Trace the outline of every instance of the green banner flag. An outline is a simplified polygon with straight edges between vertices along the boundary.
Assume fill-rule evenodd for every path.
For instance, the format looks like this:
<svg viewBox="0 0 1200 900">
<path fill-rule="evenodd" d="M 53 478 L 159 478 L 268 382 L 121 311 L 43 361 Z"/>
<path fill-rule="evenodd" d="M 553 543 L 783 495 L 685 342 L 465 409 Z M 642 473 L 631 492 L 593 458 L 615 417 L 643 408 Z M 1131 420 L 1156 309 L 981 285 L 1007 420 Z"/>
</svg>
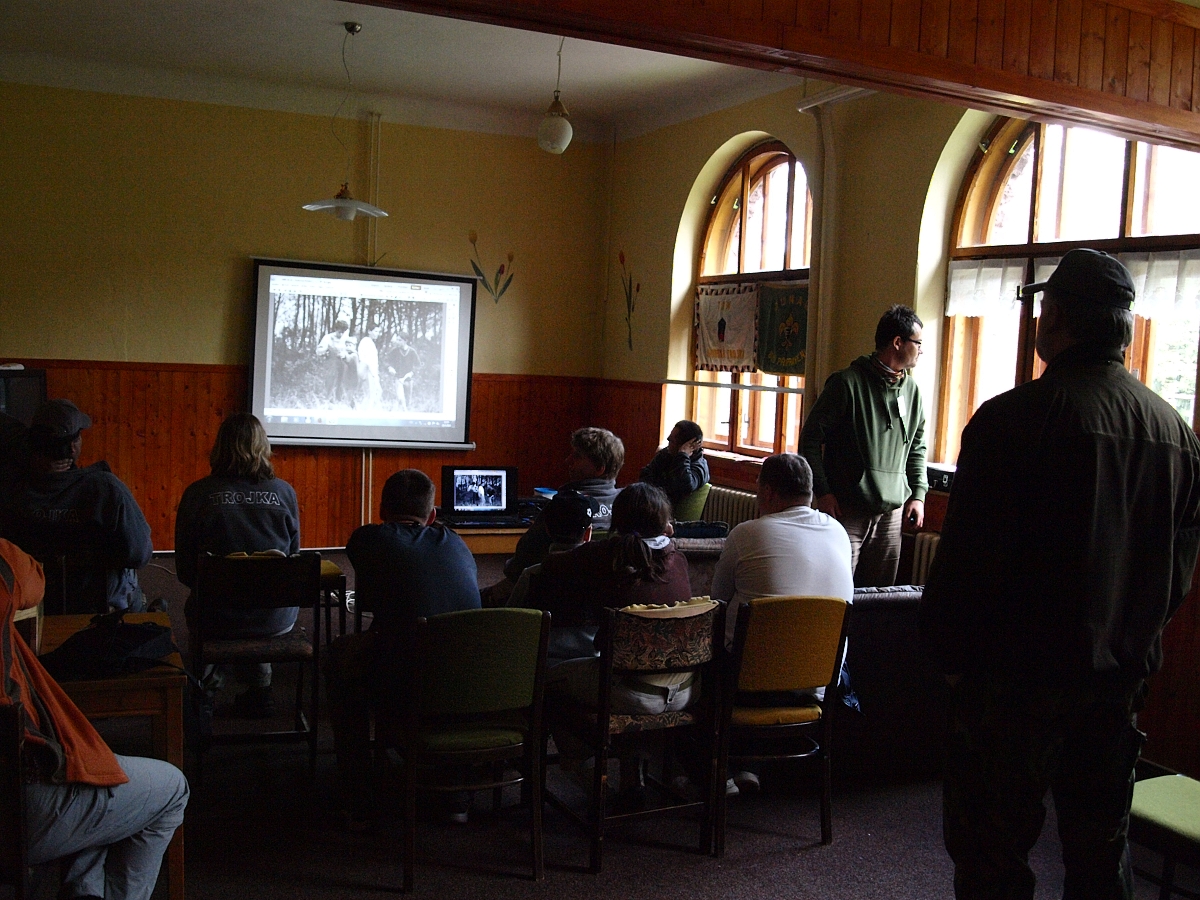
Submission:
<svg viewBox="0 0 1200 900">
<path fill-rule="evenodd" d="M 757 367 L 769 374 L 803 376 L 805 372 L 807 332 L 808 283 L 800 284 L 764 284 L 760 285 L 757 358 Z"/>
</svg>

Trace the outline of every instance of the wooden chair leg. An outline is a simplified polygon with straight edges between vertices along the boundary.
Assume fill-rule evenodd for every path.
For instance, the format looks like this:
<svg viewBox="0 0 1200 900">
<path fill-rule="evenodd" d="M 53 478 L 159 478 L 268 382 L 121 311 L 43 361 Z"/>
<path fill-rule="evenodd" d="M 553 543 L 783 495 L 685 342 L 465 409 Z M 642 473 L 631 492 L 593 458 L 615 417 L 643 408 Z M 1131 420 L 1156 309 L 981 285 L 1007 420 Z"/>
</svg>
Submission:
<svg viewBox="0 0 1200 900">
<path fill-rule="evenodd" d="M 404 761 L 403 778 L 404 813 L 403 834 L 403 891 L 407 893 L 413 891 L 415 862 L 416 798 L 416 765 L 413 753 L 406 753 Z"/>
<path fill-rule="evenodd" d="M 539 882 L 544 881 L 543 808 L 543 795 L 544 771 L 542 767 L 542 748 L 532 747 L 528 755 L 527 776 L 522 788 L 527 784 L 530 786 L 531 804 L 531 827 L 532 861 L 534 880 Z"/>
<path fill-rule="evenodd" d="M 589 868 L 594 875 L 601 872 L 604 829 L 605 824 L 608 776 L 608 759 L 607 748 L 601 748 L 594 754 L 593 789 L 590 805 L 592 812 L 592 829 Z"/>
<path fill-rule="evenodd" d="M 821 820 L 822 844 L 827 845 L 832 843 L 831 777 L 831 762 L 828 752 L 823 747 L 820 760 L 821 770 Z"/>
<path fill-rule="evenodd" d="M 320 701 L 320 674 L 318 670 L 318 658 L 314 655 L 312 677 L 311 720 L 308 738 L 310 753 L 310 772 L 314 777 L 316 772 L 318 741 L 319 705 Z"/>
</svg>

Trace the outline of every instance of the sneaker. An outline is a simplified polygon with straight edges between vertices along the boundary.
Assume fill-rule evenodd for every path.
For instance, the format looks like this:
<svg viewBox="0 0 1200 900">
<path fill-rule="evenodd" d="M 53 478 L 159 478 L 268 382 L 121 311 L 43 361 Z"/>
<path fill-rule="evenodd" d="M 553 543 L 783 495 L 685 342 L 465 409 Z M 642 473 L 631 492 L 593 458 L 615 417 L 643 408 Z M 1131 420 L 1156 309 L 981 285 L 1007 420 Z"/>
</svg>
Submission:
<svg viewBox="0 0 1200 900">
<path fill-rule="evenodd" d="M 442 820 L 448 824 L 465 825 L 469 823 L 470 799 L 465 795 L 448 795 L 442 801 Z"/>
<path fill-rule="evenodd" d="M 748 795 L 755 794 L 759 792 L 761 788 L 759 778 L 755 773 L 748 771 L 741 771 L 733 776 L 732 781 L 738 789 L 740 793 Z"/>
<path fill-rule="evenodd" d="M 729 778 L 726 782 L 726 797 L 731 797 L 739 795 L 739 789 L 733 778 Z"/>
<path fill-rule="evenodd" d="M 252 719 L 268 719 L 275 715 L 275 705 L 270 687 L 251 687 L 236 697 L 230 709 L 230 715 L 237 718 Z"/>
</svg>

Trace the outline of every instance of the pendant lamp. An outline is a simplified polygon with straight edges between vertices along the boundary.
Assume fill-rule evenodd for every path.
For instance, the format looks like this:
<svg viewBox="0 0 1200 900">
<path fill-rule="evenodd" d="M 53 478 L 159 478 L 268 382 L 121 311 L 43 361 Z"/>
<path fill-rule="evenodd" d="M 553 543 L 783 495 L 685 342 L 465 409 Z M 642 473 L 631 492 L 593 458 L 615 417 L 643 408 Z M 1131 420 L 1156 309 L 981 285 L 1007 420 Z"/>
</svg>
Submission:
<svg viewBox="0 0 1200 900">
<path fill-rule="evenodd" d="M 538 129 L 538 143 L 540 148 L 547 152 L 558 155 L 563 153 L 570 143 L 573 136 L 573 131 L 567 110 L 560 100 L 562 53 L 565 36 L 560 42 L 558 53 L 558 75 L 552 101 Z"/>
<path fill-rule="evenodd" d="M 352 92 L 352 81 L 346 58 L 346 46 L 350 38 L 361 31 L 362 25 L 356 22 L 343 22 L 346 33 L 342 47 L 342 61 L 347 80 L 347 92 L 331 120 L 331 130 L 335 138 L 346 153 L 346 178 L 337 194 L 332 198 L 303 205 L 303 210 L 328 212 L 343 221 L 353 221 L 358 214 L 376 217 L 385 217 L 389 214 L 380 208 L 353 198 L 349 190 L 350 152 L 338 134 L 336 127 L 338 115 Z"/>
</svg>

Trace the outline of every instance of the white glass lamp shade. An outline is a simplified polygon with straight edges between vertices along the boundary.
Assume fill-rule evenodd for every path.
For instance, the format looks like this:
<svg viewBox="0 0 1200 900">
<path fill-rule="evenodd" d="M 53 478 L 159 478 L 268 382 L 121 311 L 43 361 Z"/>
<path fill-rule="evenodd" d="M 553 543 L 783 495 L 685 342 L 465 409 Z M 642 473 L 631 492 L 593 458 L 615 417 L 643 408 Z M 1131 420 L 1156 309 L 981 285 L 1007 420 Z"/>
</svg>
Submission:
<svg viewBox="0 0 1200 900">
<path fill-rule="evenodd" d="M 538 143 L 540 148 L 548 153 L 559 154 L 563 153 L 570 143 L 573 136 L 573 129 L 569 121 L 568 112 L 558 98 L 559 94 L 556 90 L 552 102 L 538 129 Z"/>
<path fill-rule="evenodd" d="M 386 211 L 367 203 L 353 199 L 350 195 L 348 189 L 348 183 L 343 183 L 341 189 L 334 198 L 318 201 L 304 205 L 303 209 L 310 211 L 326 211 L 345 221 L 353 221 L 359 213 L 370 216 L 379 217 L 384 217 L 388 215 Z"/>
</svg>

